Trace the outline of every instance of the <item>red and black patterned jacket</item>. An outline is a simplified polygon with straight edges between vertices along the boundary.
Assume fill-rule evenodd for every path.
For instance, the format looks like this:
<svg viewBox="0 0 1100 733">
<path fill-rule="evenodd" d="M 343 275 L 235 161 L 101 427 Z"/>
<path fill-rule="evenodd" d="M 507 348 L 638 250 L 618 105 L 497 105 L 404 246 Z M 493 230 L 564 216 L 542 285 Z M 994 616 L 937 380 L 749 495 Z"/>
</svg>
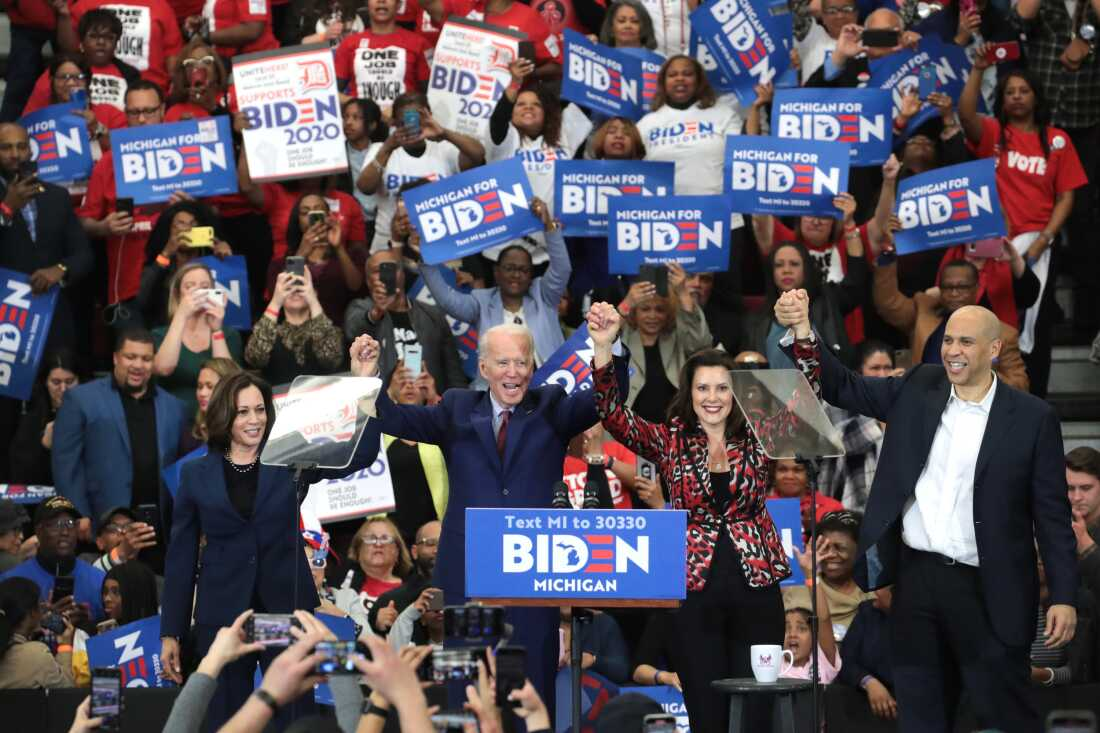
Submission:
<svg viewBox="0 0 1100 733">
<path fill-rule="evenodd" d="M 660 475 L 669 492 L 673 508 L 687 510 L 687 589 L 694 591 L 703 590 L 720 531 L 725 526 L 739 557 L 744 576 L 751 587 L 767 587 L 790 576 L 790 565 L 765 504 L 768 486 L 768 459 L 762 447 L 746 425 L 726 445 L 731 478 L 726 501 L 715 501 L 715 487 L 711 487 L 706 434 L 695 424 L 688 426 L 678 419 L 664 425 L 647 421 L 622 404 L 613 366 L 609 364 L 601 369 L 594 369 L 594 385 L 598 413 L 605 428 L 619 441 L 639 455 L 657 464 Z M 812 349 L 795 343 L 796 362 L 817 394 L 819 390 L 820 367 Z M 717 506 L 726 505 L 725 513 L 719 514 Z"/>
</svg>

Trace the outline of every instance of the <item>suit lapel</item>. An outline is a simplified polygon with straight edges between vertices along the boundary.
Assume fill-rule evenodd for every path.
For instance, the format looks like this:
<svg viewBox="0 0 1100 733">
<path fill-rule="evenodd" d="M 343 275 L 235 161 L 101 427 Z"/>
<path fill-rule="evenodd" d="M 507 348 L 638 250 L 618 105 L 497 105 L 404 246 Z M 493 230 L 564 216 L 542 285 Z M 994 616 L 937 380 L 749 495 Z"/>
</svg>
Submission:
<svg viewBox="0 0 1100 733">
<path fill-rule="evenodd" d="M 127 455 L 131 454 L 132 449 L 129 438 L 129 430 L 123 405 L 122 400 L 126 398 L 118 388 L 109 381 L 107 387 L 109 398 L 105 402 L 111 414 L 112 422 L 118 427 L 122 441 L 126 451 Z M 109 376 L 107 379 L 111 380 L 114 378 Z"/>
<path fill-rule="evenodd" d="M 491 400 L 488 391 L 482 393 L 482 398 L 475 406 L 471 413 L 471 424 L 478 435 L 488 455 L 493 457 L 497 466 L 503 469 L 497 452 L 495 435 L 493 429 L 493 413 Z"/>
<path fill-rule="evenodd" d="M 505 446 L 505 454 L 503 466 L 507 467 L 511 462 L 521 443 L 523 431 L 529 423 L 534 411 L 536 404 L 534 399 L 530 397 L 530 392 L 526 392 L 523 400 L 512 412 L 509 422 Z"/>
<path fill-rule="evenodd" d="M 979 485 L 979 480 L 994 453 L 1012 424 L 1012 416 L 1015 406 L 1014 396 L 1002 380 L 997 379 L 996 390 L 977 458 L 974 476 L 975 486 Z"/>
</svg>

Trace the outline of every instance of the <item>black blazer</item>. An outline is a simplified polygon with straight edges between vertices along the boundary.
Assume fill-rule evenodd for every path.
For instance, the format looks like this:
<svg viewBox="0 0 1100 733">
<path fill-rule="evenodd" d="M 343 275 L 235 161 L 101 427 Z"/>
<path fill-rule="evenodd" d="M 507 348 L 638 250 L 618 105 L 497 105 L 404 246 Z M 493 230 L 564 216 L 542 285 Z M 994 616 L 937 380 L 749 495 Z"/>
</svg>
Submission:
<svg viewBox="0 0 1100 733">
<path fill-rule="evenodd" d="M 1076 553 L 1064 476 L 1064 453 L 1058 418 L 1050 404 L 999 381 L 975 468 L 973 514 L 980 565 L 980 577 L 994 631 L 1006 646 L 1027 646 L 1033 638 L 1038 599 L 1038 584 L 1035 539 L 1043 556 L 1052 604 L 1075 605 L 1078 580 Z M 902 511 L 922 472 L 951 389 L 943 366 L 920 365 L 898 378 L 865 378 L 847 369 L 826 349 L 821 349 L 821 397 L 830 404 L 886 422 L 888 426 L 862 525 L 855 575 L 858 584 L 866 591 L 894 583 L 900 558 Z"/>
</svg>

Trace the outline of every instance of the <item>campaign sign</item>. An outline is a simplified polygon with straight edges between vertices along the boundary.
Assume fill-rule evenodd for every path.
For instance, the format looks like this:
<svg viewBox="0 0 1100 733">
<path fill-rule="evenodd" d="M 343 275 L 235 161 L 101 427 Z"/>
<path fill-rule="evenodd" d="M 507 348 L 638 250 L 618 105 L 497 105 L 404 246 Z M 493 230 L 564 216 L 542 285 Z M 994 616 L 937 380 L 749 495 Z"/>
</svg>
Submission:
<svg viewBox="0 0 1100 733">
<path fill-rule="evenodd" d="M 174 502 L 176 498 L 181 484 L 182 467 L 185 463 L 193 459 L 205 456 L 208 452 L 208 446 L 202 445 L 161 470 L 164 485 Z"/>
<path fill-rule="evenodd" d="M 411 220 L 420 234 L 422 257 L 426 264 L 438 264 L 479 252 L 489 247 L 508 242 L 523 235 L 544 229 L 542 222 L 529 208 L 533 196 L 522 161 L 515 156 L 496 163 L 480 167 L 404 192 L 403 198 Z"/>
<path fill-rule="evenodd" d="M 790 140 L 774 137 L 732 135 L 727 137 L 725 156 L 726 191 L 730 193 L 734 211 L 754 214 L 831 216 L 840 219 L 841 213 L 833 204 L 834 197 L 847 190 L 850 156 L 848 143 Z"/>
<path fill-rule="evenodd" d="M 617 50 L 629 62 L 635 59 L 639 61 L 638 77 L 640 81 L 639 87 L 641 100 L 639 106 L 638 115 L 635 120 L 639 119 L 649 112 L 652 100 L 656 93 L 660 70 L 665 60 L 661 55 L 644 48 L 622 48 Z"/>
<path fill-rule="evenodd" d="M 54 287 L 42 295 L 33 295 L 28 275 L 0 267 L 0 396 L 22 400 L 29 400 L 47 339 L 60 287 Z"/>
<path fill-rule="evenodd" d="M 7 500 L 19 504 L 31 505 L 40 503 L 56 495 L 55 487 L 42 485 L 6 484 L 0 484 L 0 500 Z"/>
<path fill-rule="evenodd" d="M 568 395 L 577 390 L 590 390 L 592 386 L 592 374 L 590 366 L 593 355 L 593 345 L 588 333 L 587 322 L 583 324 L 556 350 L 532 376 L 531 383 L 534 387 L 546 384 L 559 384 Z"/>
<path fill-rule="evenodd" d="M 879 165 L 890 157 L 893 142 L 892 101 L 889 92 L 879 89 L 827 89 L 798 88 L 776 90 L 774 99 L 771 130 L 772 135 L 780 138 L 812 141 L 849 143 L 852 164 L 856 166 Z"/>
<path fill-rule="evenodd" d="M 675 163 L 669 162 L 579 160 L 561 160 L 556 163 L 554 174 L 555 215 L 562 222 L 564 234 L 568 236 L 608 236 L 608 198 L 629 195 L 654 196 L 663 197 L 673 194 L 674 187 Z"/>
<path fill-rule="evenodd" d="M 526 38 L 524 34 L 501 27 L 451 15 L 444 25 L 432 55 L 428 95 L 433 117 L 444 128 L 485 140 L 488 134 L 489 120 L 498 100 L 512 79 L 508 66 L 518 55 L 518 43 Z"/>
<path fill-rule="evenodd" d="M 656 686 L 638 686 L 629 688 L 629 692 L 635 692 L 647 696 L 659 704 L 665 714 L 676 716 L 676 733 L 690 733 L 690 725 L 683 694 L 674 687 L 667 685 L 658 685 Z"/>
<path fill-rule="evenodd" d="M 727 196 L 673 196 L 669 197 L 621 196 L 609 200 L 609 229 L 608 240 L 609 272 L 616 274 L 636 274 L 641 265 L 677 262 L 690 272 L 725 271 L 729 263 L 729 228 L 732 214 Z"/>
<path fill-rule="evenodd" d="M 920 42 L 915 52 L 907 49 L 892 53 L 885 57 L 870 62 L 870 80 L 867 88 L 888 90 L 891 94 L 892 101 L 891 120 L 900 114 L 902 97 L 908 88 L 919 89 L 919 74 L 922 67 L 932 65 L 936 76 L 937 92 L 947 94 L 957 104 L 971 67 L 964 48 L 945 43 L 935 36 L 925 36 Z M 904 133 L 909 135 L 926 122 L 939 114 L 938 108 L 924 101 L 919 112 L 911 118 Z M 979 94 L 979 111 L 985 112 L 984 102 Z"/>
<path fill-rule="evenodd" d="M 792 21 L 789 14 L 772 15 L 765 0 L 716 0 L 699 6 L 690 15 L 691 27 L 708 50 L 717 70 L 728 83 L 743 105 L 749 105 L 755 97 L 754 86 L 773 82 L 790 64 L 790 55 L 786 42 L 792 35 Z"/>
<path fill-rule="evenodd" d="M 89 178 L 93 163 L 91 152 L 91 145 L 86 122 L 80 114 L 80 105 L 68 103 L 49 106 L 21 118 L 19 123 L 27 130 L 32 160 L 37 162 L 39 180 L 55 183 L 68 183 Z"/>
<path fill-rule="evenodd" d="M 175 687 L 175 683 L 161 677 L 161 662 L 160 615 L 143 619 L 91 637 L 86 642 L 89 667 L 117 667 L 120 671 L 120 679 L 123 687 Z"/>
<path fill-rule="evenodd" d="M 198 197 L 237 193 L 238 187 L 230 120 L 226 114 L 209 118 L 148 126 L 132 127 L 113 130 L 110 135 L 117 197 L 131 197 L 138 205 L 167 201 L 176 190 Z"/>
<path fill-rule="evenodd" d="M 263 182 L 324 175 L 331 173 L 346 173 L 348 165 L 333 53 L 327 43 L 291 47 L 233 57 L 233 79 L 238 105 L 251 126 L 242 133 L 251 177 L 255 182 Z"/>
<path fill-rule="evenodd" d="M 582 599 L 590 601 L 647 600 L 651 599 L 682 600 L 686 591 L 686 512 L 679 510 L 599 510 L 503 509 L 467 508 L 466 513 L 466 596 L 471 598 Z"/>
<path fill-rule="evenodd" d="M 936 169 L 910 177 L 899 183 L 895 207 L 902 229 L 894 235 L 898 255 L 946 247 L 950 245 L 1006 235 L 1006 229 L 995 180 L 995 158 L 985 158 L 975 161 Z"/>
<path fill-rule="evenodd" d="M 803 572 L 793 553 L 793 549 L 797 547 L 801 550 L 805 550 L 803 536 L 800 502 L 797 498 L 774 498 L 766 500 L 766 507 L 772 519 L 791 567 L 791 576 L 781 582 L 780 586 L 797 585 L 802 585 L 805 581 Z"/>
<path fill-rule="evenodd" d="M 448 314 L 444 313 L 457 347 L 464 372 L 468 379 L 473 380 L 478 377 L 477 356 L 478 341 L 479 337 L 477 329 L 470 324 L 456 319 Z M 438 307 L 423 278 L 418 278 L 412 289 L 408 292 L 408 297 L 412 300 Z M 457 286 L 455 272 L 447 267 L 441 267 L 440 273 L 445 281 L 451 286 L 464 293 L 470 292 L 471 288 L 468 284 Z"/>
<path fill-rule="evenodd" d="M 235 255 L 220 259 L 211 255 L 197 259 L 209 268 L 215 281 L 215 287 L 226 292 L 226 306 L 224 324 L 242 331 L 250 331 L 253 326 L 250 305 L 250 294 L 248 281 L 246 260 L 243 256 Z"/>
<path fill-rule="evenodd" d="M 630 58 L 615 49 L 590 41 L 584 35 L 567 28 L 564 35 L 565 46 L 561 92 L 563 98 L 608 116 L 622 116 L 634 119 L 640 118 L 640 60 Z"/>
<path fill-rule="evenodd" d="M 303 516 L 307 511 L 305 505 L 309 505 L 312 515 L 321 523 L 333 522 L 392 511 L 396 505 L 387 452 L 381 447 L 374 463 L 357 472 L 338 479 L 327 479 L 311 485 L 303 507 Z"/>
</svg>

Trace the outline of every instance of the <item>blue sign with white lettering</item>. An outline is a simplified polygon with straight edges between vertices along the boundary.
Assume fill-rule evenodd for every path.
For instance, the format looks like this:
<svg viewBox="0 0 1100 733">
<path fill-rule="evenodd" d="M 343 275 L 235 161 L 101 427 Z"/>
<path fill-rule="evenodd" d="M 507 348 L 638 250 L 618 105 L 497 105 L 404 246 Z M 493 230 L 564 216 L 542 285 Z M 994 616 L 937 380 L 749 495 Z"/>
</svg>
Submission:
<svg viewBox="0 0 1100 733">
<path fill-rule="evenodd" d="M 676 716 L 676 733 L 690 733 L 690 726 L 683 694 L 674 687 L 667 685 L 660 685 L 656 686 L 640 686 L 627 688 L 629 692 L 635 692 L 646 696 L 657 702 L 661 706 L 663 713 Z"/>
<path fill-rule="evenodd" d="M 120 671 L 120 679 L 123 687 L 176 687 L 175 683 L 161 676 L 161 662 L 160 615 L 143 619 L 91 637 L 86 642 L 89 666 L 93 669 L 97 667 L 117 667 Z"/>
<path fill-rule="evenodd" d="M 443 313 L 450 328 L 462 363 L 463 370 L 468 379 L 474 380 L 478 377 L 477 352 L 479 336 L 476 328 L 470 324 L 454 318 L 448 314 Z M 407 295 L 410 299 L 438 307 L 423 278 L 419 278 Z M 468 283 L 458 286 L 455 271 L 447 267 L 439 268 L 441 275 L 449 285 L 464 293 L 468 293 L 472 289 Z"/>
<path fill-rule="evenodd" d="M 421 235 L 421 255 L 426 264 L 438 264 L 479 252 L 485 249 L 543 229 L 543 224 L 529 207 L 533 196 L 522 161 L 515 156 L 499 162 L 475 168 L 405 192 L 403 198 L 411 220 Z"/>
<path fill-rule="evenodd" d="M 161 470 L 163 482 L 173 501 L 176 499 L 181 482 L 181 473 L 183 464 L 195 458 L 205 456 L 208 452 L 208 447 L 204 444 L 195 449 L 163 469 Z"/>
<path fill-rule="evenodd" d="M 93 164 L 90 139 L 86 121 L 81 114 L 82 106 L 73 102 L 47 106 L 20 119 L 19 123 L 27 130 L 31 152 L 31 160 L 37 161 L 39 180 L 55 183 L 68 183 L 89 178 Z"/>
<path fill-rule="evenodd" d="M 746 213 L 781 215 L 813 215 L 840 218 L 842 214 L 832 203 L 838 194 L 847 190 L 850 156 L 848 143 L 789 140 L 780 138 L 736 135 L 727 137 L 725 156 L 725 188 L 731 195 L 733 210 Z"/>
<path fill-rule="evenodd" d="M 908 87 L 918 91 L 921 67 L 931 65 L 935 71 L 937 92 L 947 94 L 957 104 L 971 67 L 964 49 L 953 44 L 947 44 L 935 36 L 926 36 L 919 42 L 916 52 L 905 49 L 869 62 L 871 77 L 867 88 L 889 90 L 893 101 L 891 120 L 900 114 L 902 98 Z M 905 131 L 907 137 L 923 124 L 939 114 L 938 108 L 923 101 L 920 111 L 910 119 Z M 984 102 L 979 94 L 980 111 L 985 111 Z"/>
<path fill-rule="evenodd" d="M 609 272 L 619 274 L 636 274 L 641 265 L 677 262 L 690 272 L 725 271 L 729 265 L 729 231 L 732 214 L 728 196 L 671 196 L 662 198 L 632 195 L 610 198 L 609 203 Z"/>
<path fill-rule="evenodd" d="M 893 139 L 892 102 L 889 92 L 879 89 L 827 89 L 799 88 L 777 90 L 773 99 L 771 134 L 778 138 L 825 142 L 840 142 L 850 144 L 851 165 L 861 166 L 882 164 L 891 155 Z"/>
<path fill-rule="evenodd" d="M 562 98 L 609 116 L 621 116 L 633 119 L 640 118 L 640 94 L 638 73 L 630 73 L 639 69 L 638 59 L 629 59 L 615 49 L 590 41 L 584 35 L 567 28 L 564 33 L 564 57 L 561 90 Z"/>
<path fill-rule="evenodd" d="M 936 169 L 910 177 L 899 183 L 894 211 L 903 228 L 895 233 L 895 245 L 899 255 L 1003 236 L 1007 233 L 995 179 L 995 158 L 986 158 L 975 161 Z"/>
<path fill-rule="evenodd" d="M 208 118 L 156 125 L 118 129 L 110 132 L 117 197 L 131 197 L 138 205 L 167 201 L 176 190 L 198 197 L 236 193 L 238 189 L 230 120 L 226 114 Z"/>
<path fill-rule="evenodd" d="M 592 388 L 592 374 L 590 366 L 593 354 L 593 346 L 588 334 L 587 323 L 582 323 L 580 327 L 554 352 L 532 376 L 531 384 L 535 386 L 557 383 L 569 394 L 576 390 L 588 390 Z"/>
<path fill-rule="evenodd" d="M 754 86 L 773 82 L 790 64 L 789 42 L 792 35 L 792 20 L 790 14 L 773 15 L 766 0 L 717 0 L 698 6 L 690 15 L 691 29 L 706 46 L 718 72 L 737 95 L 742 105 L 749 105 L 755 98 Z"/>
<path fill-rule="evenodd" d="M 686 596 L 686 512 L 679 510 L 568 510 L 467 508 L 466 513 L 466 596 L 474 598 L 503 598 L 613 600 L 680 600 Z"/>
<path fill-rule="evenodd" d="M 212 272 L 215 282 L 215 287 L 226 293 L 226 308 L 223 324 L 244 331 L 250 331 L 253 326 L 250 303 L 250 295 L 246 260 L 243 256 L 233 255 L 222 259 L 212 256 L 201 257 L 198 261 L 206 265 Z"/>
<path fill-rule="evenodd" d="M 29 400 L 42 358 L 59 292 L 59 286 L 52 287 L 44 294 L 33 294 L 28 275 L 0 267 L 0 396 L 21 400 Z"/>
<path fill-rule="evenodd" d="M 639 87 L 641 100 L 638 119 L 650 111 L 652 100 L 656 93 L 660 69 L 666 60 L 661 55 L 644 48 L 624 48 L 616 49 L 628 59 L 637 59 L 640 63 L 639 77 L 640 81 Z"/>
<path fill-rule="evenodd" d="M 671 162 L 659 162 L 624 160 L 561 160 L 556 163 L 554 173 L 556 216 L 562 223 L 564 234 L 568 236 L 608 236 L 608 198 L 630 195 L 666 197 L 674 193 L 675 164 Z"/>
<path fill-rule="evenodd" d="M 800 503 L 799 499 L 793 498 L 773 498 L 766 500 L 766 507 L 772 519 L 791 567 L 791 576 L 781 582 L 780 586 L 799 585 L 804 584 L 805 578 L 800 565 L 792 552 L 795 547 L 804 550 L 802 523 Z"/>
</svg>

